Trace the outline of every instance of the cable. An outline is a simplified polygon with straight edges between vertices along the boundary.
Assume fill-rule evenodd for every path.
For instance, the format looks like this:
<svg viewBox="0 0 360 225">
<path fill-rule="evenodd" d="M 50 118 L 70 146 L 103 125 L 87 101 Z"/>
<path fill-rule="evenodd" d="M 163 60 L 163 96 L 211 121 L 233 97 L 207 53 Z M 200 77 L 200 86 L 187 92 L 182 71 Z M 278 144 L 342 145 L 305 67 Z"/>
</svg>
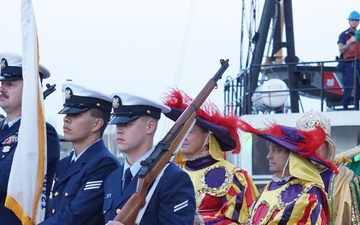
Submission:
<svg viewBox="0 0 360 225">
<path fill-rule="evenodd" d="M 181 74 L 183 63 L 187 45 L 190 32 L 191 28 L 192 22 L 193 17 L 196 3 L 196 0 L 192 0 L 188 17 L 186 27 L 182 44 L 180 54 L 174 81 L 174 86 L 177 86 L 179 82 L 179 79 Z"/>
</svg>

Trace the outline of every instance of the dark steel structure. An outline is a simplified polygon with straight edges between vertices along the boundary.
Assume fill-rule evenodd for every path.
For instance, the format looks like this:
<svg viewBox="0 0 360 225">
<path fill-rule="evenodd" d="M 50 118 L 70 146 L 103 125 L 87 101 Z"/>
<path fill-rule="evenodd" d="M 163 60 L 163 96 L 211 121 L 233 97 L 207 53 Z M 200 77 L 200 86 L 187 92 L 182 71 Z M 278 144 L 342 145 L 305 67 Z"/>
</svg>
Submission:
<svg viewBox="0 0 360 225">
<path fill-rule="evenodd" d="M 239 115 L 250 114 L 255 114 L 259 111 L 253 108 L 252 95 L 257 92 L 257 88 L 265 81 L 272 78 L 278 78 L 284 81 L 287 85 L 289 89 L 289 102 L 286 106 L 270 109 L 266 112 L 282 113 L 288 109 L 295 113 L 299 111 L 300 95 L 318 99 L 322 101 L 326 101 L 328 107 L 335 107 L 340 105 L 342 92 L 341 81 L 341 75 L 335 67 L 337 61 L 300 62 L 295 52 L 294 27 L 293 23 L 292 0 L 265 0 L 262 10 L 260 22 L 258 27 L 254 29 L 253 24 L 256 24 L 256 0 L 251 2 L 251 19 L 248 32 L 242 25 L 241 37 L 242 39 L 245 33 L 249 34 L 247 60 L 248 65 L 241 69 L 236 78 L 228 77 L 224 87 L 225 114 L 230 112 L 234 112 Z M 240 56 L 240 64 L 242 67 L 242 56 Z M 242 21 L 247 20 L 244 16 L 244 11 Z M 264 55 L 267 48 L 268 54 Z M 247 4 L 244 0 L 242 4 Z M 286 51 L 286 55 L 281 54 Z M 242 42 L 241 49 L 244 45 Z M 243 49 L 240 50 L 242 55 Z"/>
</svg>

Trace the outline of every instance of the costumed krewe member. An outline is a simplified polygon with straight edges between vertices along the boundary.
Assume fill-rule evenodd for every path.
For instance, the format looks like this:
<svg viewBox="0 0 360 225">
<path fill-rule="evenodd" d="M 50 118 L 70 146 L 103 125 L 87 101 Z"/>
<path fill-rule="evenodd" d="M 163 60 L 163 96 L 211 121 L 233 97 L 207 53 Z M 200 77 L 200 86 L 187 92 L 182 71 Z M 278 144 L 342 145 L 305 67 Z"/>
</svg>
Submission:
<svg viewBox="0 0 360 225">
<path fill-rule="evenodd" d="M 352 224 L 360 224 L 360 199 L 359 195 L 360 189 L 360 180 L 359 182 L 360 176 L 360 146 L 356 146 L 352 148 L 343 152 L 339 153 L 335 156 L 335 160 L 339 165 L 340 174 L 341 173 L 348 170 L 340 169 L 345 166 L 354 172 L 354 177 L 350 180 L 349 184 L 351 192 L 351 214 L 352 214 L 351 218 Z M 345 196 L 340 198 L 346 199 L 346 204 L 349 200 L 349 196 L 343 195 Z M 351 176 L 351 172 L 348 172 L 347 176 L 348 180 Z"/>
<path fill-rule="evenodd" d="M 355 146 L 354 148 L 347 150 L 336 155 L 336 161 L 344 162 L 345 165 L 350 169 L 357 175 L 360 176 L 360 144 L 359 146 Z"/>
<path fill-rule="evenodd" d="M 257 189 L 247 171 L 241 169 L 225 160 L 223 156 L 223 151 L 231 151 L 235 154 L 240 153 L 240 143 L 237 125 L 238 117 L 234 116 L 223 116 L 220 110 L 213 104 L 209 102 L 205 102 L 202 108 L 197 111 L 196 118 L 196 123 L 184 141 L 177 156 L 177 162 L 183 170 L 189 174 L 194 185 L 196 197 L 197 209 L 197 213 L 194 224 L 240 224 L 244 223 L 247 217 L 249 208 L 258 193 Z M 191 102 L 193 100 L 183 92 L 179 90 L 174 89 L 164 97 L 163 101 L 171 108 L 171 112 L 164 114 L 175 122 L 181 114 Z"/>
<path fill-rule="evenodd" d="M 332 217 L 328 224 L 340 224 L 344 225 L 349 224 L 359 224 L 360 222 L 359 212 L 360 200 L 358 196 L 360 180 L 358 176 L 356 176 L 354 172 L 345 166 L 346 161 L 335 161 L 336 148 L 335 144 L 331 138 L 331 129 L 330 120 L 325 117 L 320 113 L 313 110 L 308 111 L 296 121 L 296 127 L 299 129 L 308 131 L 314 129 L 315 126 L 321 126 L 327 134 L 324 142 L 316 152 L 323 158 L 327 160 L 332 161 L 337 164 L 338 174 L 335 174 L 333 170 L 319 163 L 315 163 L 315 164 L 319 171 L 325 186 L 325 189 L 328 194 L 329 199 L 332 210 Z M 356 154 L 360 153 L 359 149 Z"/>
<path fill-rule="evenodd" d="M 360 176 L 360 145 L 358 145 L 353 148 L 340 153 L 335 156 L 337 162 L 342 162 L 358 176 Z"/>
<path fill-rule="evenodd" d="M 267 125 L 264 130 L 256 129 L 243 120 L 240 121 L 241 130 L 257 135 L 259 137 L 269 141 L 267 158 L 269 161 L 269 169 L 273 174 L 272 181 L 267 184 L 250 209 L 248 224 L 328 224 L 331 214 L 331 210 L 322 179 L 316 167 L 312 164 L 310 160 L 320 163 L 327 166 L 336 171 L 335 165 L 328 161 L 321 158 L 316 152 L 317 150 L 324 142 L 326 134 L 320 126 L 316 126 L 312 131 L 304 131 L 291 127 L 279 125 L 274 122 Z"/>
</svg>

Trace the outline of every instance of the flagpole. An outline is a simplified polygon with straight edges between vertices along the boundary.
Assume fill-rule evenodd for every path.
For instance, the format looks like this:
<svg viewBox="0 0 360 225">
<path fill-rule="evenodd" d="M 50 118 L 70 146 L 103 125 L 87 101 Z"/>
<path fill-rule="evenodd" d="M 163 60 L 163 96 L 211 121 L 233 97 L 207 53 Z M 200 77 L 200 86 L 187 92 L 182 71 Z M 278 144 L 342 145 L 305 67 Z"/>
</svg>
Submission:
<svg viewBox="0 0 360 225">
<path fill-rule="evenodd" d="M 17 215 L 24 225 L 34 225 L 43 221 L 45 216 L 46 202 L 41 200 L 46 198 L 44 185 L 46 176 L 46 137 L 44 113 L 43 102 L 43 94 L 41 90 L 41 84 L 39 76 L 39 57 L 37 31 L 33 6 L 31 0 L 22 0 L 21 9 L 22 43 L 22 59 L 23 81 L 22 111 L 21 122 L 18 137 L 18 144 L 15 151 L 9 178 L 7 195 L 5 203 L 5 206 L 12 210 Z"/>
</svg>

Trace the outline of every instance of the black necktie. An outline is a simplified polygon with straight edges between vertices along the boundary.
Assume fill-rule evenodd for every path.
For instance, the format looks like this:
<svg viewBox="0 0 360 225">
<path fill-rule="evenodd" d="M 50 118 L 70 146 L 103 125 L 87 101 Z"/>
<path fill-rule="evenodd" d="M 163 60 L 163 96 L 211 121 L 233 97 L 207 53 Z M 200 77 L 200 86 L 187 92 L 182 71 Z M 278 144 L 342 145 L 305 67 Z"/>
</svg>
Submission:
<svg viewBox="0 0 360 225">
<path fill-rule="evenodd" d="M 9 127 L 9 125 L 7 123 L 3 125 L 2 130 L 4 131 L 8 129 Z"/>
<path fill-rule="evenodd" d="M 129 167 L 128 169 L 126 169 L 124 177 L 124 184 L 123 189 L 124 191 L 130 182 L 132 178 L 132 175 Z"/>
</svg>

